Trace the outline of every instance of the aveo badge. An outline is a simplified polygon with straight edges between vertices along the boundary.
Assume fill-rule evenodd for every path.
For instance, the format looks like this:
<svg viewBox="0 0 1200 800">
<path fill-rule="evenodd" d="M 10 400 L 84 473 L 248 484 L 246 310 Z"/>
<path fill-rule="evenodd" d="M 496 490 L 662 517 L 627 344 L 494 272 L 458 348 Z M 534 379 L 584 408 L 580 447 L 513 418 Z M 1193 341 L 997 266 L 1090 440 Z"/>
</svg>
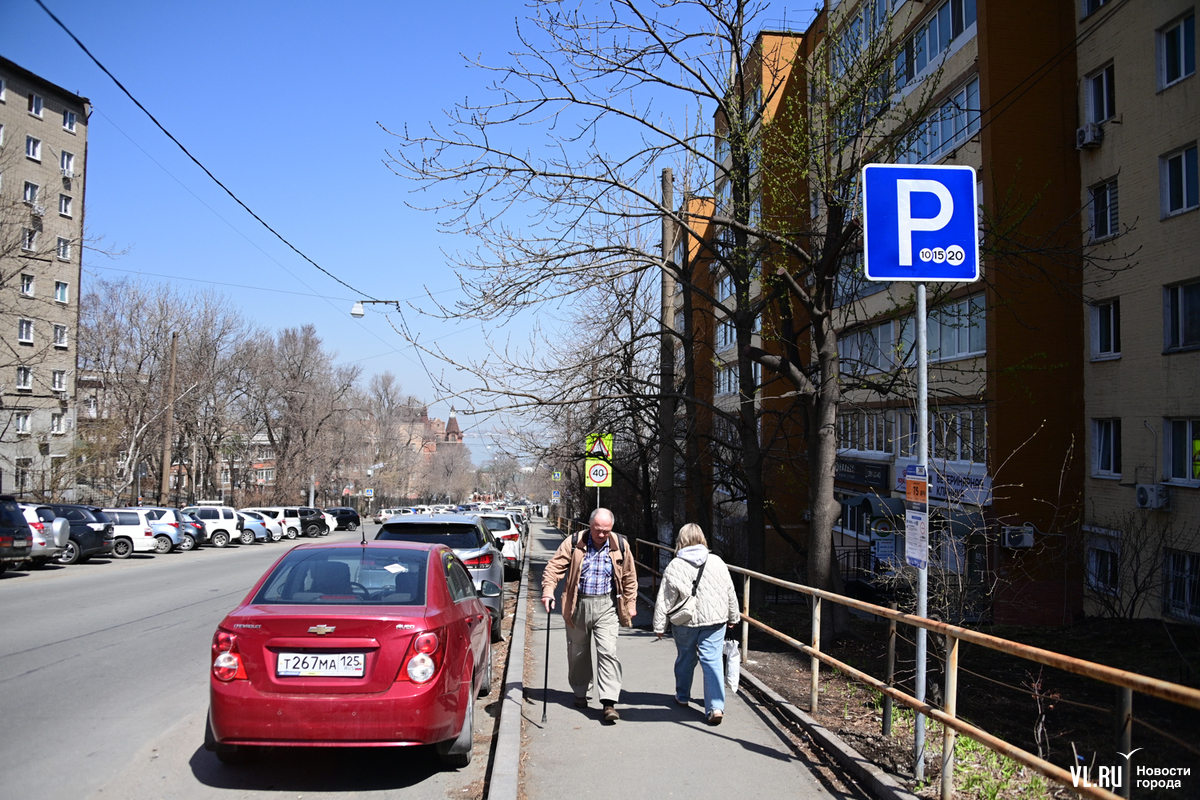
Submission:
<svg viewBox="0 0 1200 800">
<path fill-rule="evenodd" d="M 868 280 L 883 281 L 946 282 L 972 282 L 979 278 L 978 227 L 975 170 L 968 166 L 870 164 L 863 171 L 864 272 Z"/>
</svg>

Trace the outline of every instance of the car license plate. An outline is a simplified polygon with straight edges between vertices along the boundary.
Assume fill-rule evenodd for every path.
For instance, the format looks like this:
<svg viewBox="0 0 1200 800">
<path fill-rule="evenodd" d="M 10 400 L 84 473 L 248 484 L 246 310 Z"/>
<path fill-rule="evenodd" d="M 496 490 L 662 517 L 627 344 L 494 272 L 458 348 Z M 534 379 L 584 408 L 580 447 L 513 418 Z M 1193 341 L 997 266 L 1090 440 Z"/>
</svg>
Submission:
<svg viewBox="0 0 1200 800">
<path fill-rule="evenodd" d="M 14 539 L 13 543 L 15 547 L 25 547 L 28 543 L 27 539 Z"/>
<path fill-rule="evenodd" d="M 361 653 L 340 654 L 336 653 L 278 653 L 276 676 L 333 677 L 362 677 L 364 673 L 365 656 Z"/>
</svg>

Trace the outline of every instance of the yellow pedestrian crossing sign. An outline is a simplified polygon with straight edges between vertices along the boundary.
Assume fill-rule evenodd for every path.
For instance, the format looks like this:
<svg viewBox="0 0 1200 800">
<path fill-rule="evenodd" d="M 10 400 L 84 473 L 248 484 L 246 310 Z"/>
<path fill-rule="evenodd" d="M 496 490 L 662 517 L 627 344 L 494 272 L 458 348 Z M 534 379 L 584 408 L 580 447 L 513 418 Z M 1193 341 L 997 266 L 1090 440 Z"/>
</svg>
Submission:
<svg viewBox="0 0 1200 800">
<path fill-rule="evenodd" d="M 611 462 L 613 449 L 613 434 L 588 434 L 586 440 L 585 456 L 589 459 L 600 459 Z"/>
</svg>

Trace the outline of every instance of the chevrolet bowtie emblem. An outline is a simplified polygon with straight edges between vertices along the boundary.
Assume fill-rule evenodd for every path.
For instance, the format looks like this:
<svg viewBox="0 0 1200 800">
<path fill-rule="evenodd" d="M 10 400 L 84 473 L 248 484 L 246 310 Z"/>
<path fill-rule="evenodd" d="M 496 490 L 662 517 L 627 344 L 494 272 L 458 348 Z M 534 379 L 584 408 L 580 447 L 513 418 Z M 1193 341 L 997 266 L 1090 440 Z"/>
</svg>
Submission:
<svg viewBox="0 0 1200 800">
<path fill-rule="evenodd" d="M 336 628 L 333 626 L 327 626 L 323 624 L 315 626 L 309 628 L 307 632 L 319 635 L 323 635 L 334 632 Z"/>
</svg>

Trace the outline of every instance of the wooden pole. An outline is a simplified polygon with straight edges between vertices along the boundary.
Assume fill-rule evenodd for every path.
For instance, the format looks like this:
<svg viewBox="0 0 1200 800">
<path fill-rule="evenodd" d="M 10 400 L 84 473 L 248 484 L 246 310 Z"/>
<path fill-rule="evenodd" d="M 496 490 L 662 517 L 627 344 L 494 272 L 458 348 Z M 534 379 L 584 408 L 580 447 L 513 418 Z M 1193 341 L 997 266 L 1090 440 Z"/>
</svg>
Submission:
<svg viewBox="0 0 1200 800">
<path fill-rule="evenodd" d="M 172 455 L 172 437 L 173 413 L 178 332 L 172 332 L 170 360 L 166 394 L 166 408 L 164 413 L 162 463 L 159 504 L 165 506 L 170 504 L 169 498 Z"/>
</svg>

